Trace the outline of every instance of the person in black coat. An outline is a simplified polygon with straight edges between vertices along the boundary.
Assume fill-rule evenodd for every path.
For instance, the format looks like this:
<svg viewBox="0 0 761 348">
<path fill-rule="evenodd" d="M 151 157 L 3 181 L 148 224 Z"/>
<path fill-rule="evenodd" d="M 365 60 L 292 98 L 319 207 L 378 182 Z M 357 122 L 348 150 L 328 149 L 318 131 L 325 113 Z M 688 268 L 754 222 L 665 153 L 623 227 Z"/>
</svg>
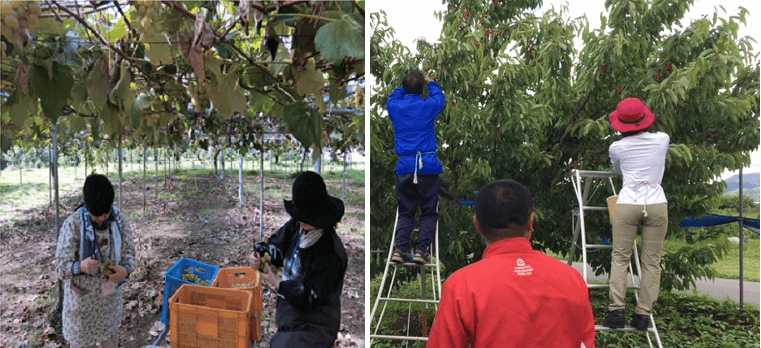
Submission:
<svg viewBox="0 0 761 348">
<path fill-rule="evenodd" d="M 262 273 L 262 277 L 277 294 L 276 322 L 279 330 L 270 340 L 270 347 L 333 347 L 340 325 L 340 300 L 347 263 L 347 258 L 343 243 L 334 229 L 344 214 L 344 205 L 341 200 L 328 195 L 324 181 L 318 173 L 304 172 L 295 179 L 292 190 L 292 200 L 284 200 L 284 207 L 292 218 L 265 242 L 256 243 L 255 251 L 248 257 L 252 267 L 257 270 L 261 264 L 261 256 L 268 252 L 272 257 L 271 265 L 283 269 L 281 280 L 274 272 Z"/>
</svg>

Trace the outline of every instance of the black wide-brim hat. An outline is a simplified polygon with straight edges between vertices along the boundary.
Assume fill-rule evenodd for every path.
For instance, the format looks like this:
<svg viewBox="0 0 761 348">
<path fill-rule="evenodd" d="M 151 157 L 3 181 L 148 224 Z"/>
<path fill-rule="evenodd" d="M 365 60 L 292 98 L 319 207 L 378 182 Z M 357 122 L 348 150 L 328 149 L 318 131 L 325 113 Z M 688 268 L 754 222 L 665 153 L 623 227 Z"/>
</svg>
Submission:
<svg viewBox="0 0 761 348">
<path fill-rule="evenodd" d="M 314 172 L 308 171 L 299 175 L 294 182 L 292 189 L 292 200 L 284 200 L 284 205 L 286 210 L 292 218 L 297 220 L 319 228 L 333 228 L 341 219 L 344 213 L 344 204 L 342 200 L 328 195 L 325 184 L 321 176 Z"/>
</svg>

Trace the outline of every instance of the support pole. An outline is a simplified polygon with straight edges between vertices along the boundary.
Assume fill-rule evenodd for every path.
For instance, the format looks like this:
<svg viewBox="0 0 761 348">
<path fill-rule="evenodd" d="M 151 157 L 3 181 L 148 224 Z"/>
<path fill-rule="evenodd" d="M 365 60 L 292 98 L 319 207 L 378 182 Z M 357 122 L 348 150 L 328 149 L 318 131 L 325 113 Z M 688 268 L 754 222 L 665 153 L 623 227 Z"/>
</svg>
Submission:
<svg viewBox="0 0 761 348">
<path fill-rule="evenodd" d="M 347 155 L 345 152 L 344 154 L 343 168 L 343 172 L 342 179 L 343 177 L 342 196 L 342 201 L 346 202 L 346 175 L 347 159 Z"/>
<path fill-rule="evenodd" d="M 744 244 L 743 221 L 743 179 L 742 168 L 740 168 L 739 173 L 739 198 L 740 202 L 739 209 L 739 221 L 738 219 L 740 236 L 739 243 L 740 252 L 739 265 L 740 272 L 739 289 L 739 306 L 742 310 L 744 306 L 743 296 L 744 280 Z"/>
<path fill-rule="evenodd" d="M 224 163 L 225 151 L 223 147 L 221 150 L 220 158 L 220 162 L 221 170 L 220 177 L 222 181 L 222 186 L 224 190 L 225 184 L 225 167 Z"/>
<path fill-rule="evenodd" d="M 143 216 L 145 216 L 146 202 L 146 158 L 147 150 L 144 146 L 143 151 L 143 181 Z"/>
<path fill-rule="evenodd" d="M 264 191 L 263 178 L 263 159 L 264 153 L 263 148 L 260 152 L 260 243 L 263 239 L 263 226 L 264 196 L 263 189 Z"/>
<path fill-rule="evenodd" d="M 22 161 L 21 157 L 22 151 L 24 149 L 20 148 L 19 151 L 18 160 L 19 158 L 19 174 L 20 186 L 23 185 L 22 176 Z"/>
<path fill-rule="evenodd" d="M 119 169 L 118 167 L 119 183 L 119 210 L 122 210 L 122 206 L 123 186 L 123 172 L 122 155 L 123 157 L 122 150 L 122 139 L 120 135 L 119 139 L 118 148 L 118 154 L 119 158 L 118 163 Z"/>
<path fill-rule="evenodd" d="M 57 124 L 53 123 L 52 130 L 53 162 L 53 171 L 54 177 L 53 183 L 55 192 L 56 228 L 56 243 L 58 240 L 60 231 L 59 210 L 59 196 L 57 158 Z M 57 311 L 59 318 L 62 313 L 63 305 L 63 283 L 59 278 L 58 283 Z"/>
<path fill-rule="evenodd" d="M 239 153 L 239 193 L 239 206 L 240 212 L 242 215 L 243 199 L 243 169 L 244 157 L 243 155 Z"/>
<path fill-rule="evenodd" d="M 158 188 L 160 183 L 160 179 L 158 175 L 158 148 L 154 148 L 154 152 L 155 170 L 155 174 L 157 182 L 155 189 L 155 199 L 158 199 Z"/>
<path fill-rule="evenodd" d="M 231 148 L 230 155 L 231 155 L 230 162 L 230 191 L 232 195 L 234 192 L 234 184 L 233 165 L 234 155 Z"/>
<path fill-rule="evenodd" d="M 49 204 L 52 205 L 52 172 L 53 150 L 53 146 L 52 141 L 49 150 L 49 200 Z"/>
</svg>

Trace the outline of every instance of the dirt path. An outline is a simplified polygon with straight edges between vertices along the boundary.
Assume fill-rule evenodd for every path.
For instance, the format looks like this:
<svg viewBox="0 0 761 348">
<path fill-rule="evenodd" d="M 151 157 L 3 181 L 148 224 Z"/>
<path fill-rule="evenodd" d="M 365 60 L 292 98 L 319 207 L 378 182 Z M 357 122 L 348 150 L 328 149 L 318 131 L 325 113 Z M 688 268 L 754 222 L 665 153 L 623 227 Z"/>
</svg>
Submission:
<svg viewBox="0 0 761 348">
<path fill-rule="evenodd" d="M 246 257 L 254 242 L 259 240 L 259 176 L 245 177 L 246 199 L 250 203 L 239 212 L 236 186 L 234 195 L 230 193 L 229 178 L 224 190 L 217 175 L 201 176 L 169 176 L 165 181 L 161 179 L 157 200 L 155 191 L 156 179 L 148 181 L 146 213 L 142 209 L 142 179 L 128 178 L 124 184 L 123 210 L 130 220 L 136 244 L 139 266 L 133 273 L 124 293 L 124 318 L 120 332 L 120 347 L 141 348 L 152 343 L 156 334 L 163 304 L 164 274 L 179 258 L 185 257 L 221 267 L 246 267 Z M 0 321 L 0 347 L 67 347 L 60 333 L 50 322 L 54 310 L 56 293 L 54 265 L 55 242 L 54 213 L 47 208 L 25 212 L 13 229 L 4 233 L 0 245 Z M 364 188 L 361 184 L 347 183 L 346 213 L 338 231 L 345 245 L 349 262 L 342 299 L 342 327 L 336 347 L 364 346 Z M 282 207 L 282 199 L 289 198 L 291 180 L 265 178 L 264 234 L 265 238 L 288 220 L 287 214 Z M 276 330 L 274 322 L 274 294 L 264 299 L 263 348 Z M 341 197 L 341 181 L 327 180 L 329 194 Z M 67 205 L 75 205 L 77 192 L 60 193 Z M 73 206 L 62 209 L 62 220 L 73 210 Z"/>
</svg>

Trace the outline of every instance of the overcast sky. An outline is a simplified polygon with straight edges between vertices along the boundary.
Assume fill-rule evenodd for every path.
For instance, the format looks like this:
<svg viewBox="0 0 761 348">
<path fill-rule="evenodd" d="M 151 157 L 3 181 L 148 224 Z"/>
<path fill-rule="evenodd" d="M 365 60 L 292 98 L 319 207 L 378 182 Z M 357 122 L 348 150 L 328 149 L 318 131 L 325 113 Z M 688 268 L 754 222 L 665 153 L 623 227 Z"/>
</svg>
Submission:
<svg viewBox="0 0 761 348">
<path fill-rule="evenodd" d="M 383 1 L 370 1 L 366 2 L 369 12 L 376 12 L 382 9 L 386 12 L 389 25 L 395 29 L 395 37 L 412 51 L 416 53 L 415 40 L 422 37 L 429 42 L 434 42 L 438 40 L 442 25 L 432 14 L 436 11 L 442 11 L 446 9 L 441 0 L 387 0 Z M 753 1 L 725 0 L 697 0 L 686 15 L 682 23 L 685 27 L 691 20 L 700 18 L 706 15 L 712 15 L 718 6 L 723 5 L 728 14 L 736 14 L 740 6 L 745 7 L 750 13 L 746 16 L 748 26 L 740 28 L 739 36 L 753 36 L 757 40 L 761 40 L 761 34 L 759 22 L 761 18 L 761 5 Z M 595 0 L 593 1 L 584 1 L 582 6 L 569 6 L 569 17 L 575 18 L 586 14 L 591 28 L 599 28 L 600 22 L 600 14 L 605 12 L 604 0 Z M 757 151 L 752 154 L 752 165 L 744 170 L 745 173 L 761 172 L 761 154 Z M 553 6 L 557 9 L 566 1 L 556 0 L 544 1 L 543 7 L 538 9 L 537 13 L 542 13 Z M 758 55 L 761 43 L 754 45 L 755 51 Z M 374 81 L 372 76 L 368 76 L 368 80 L 372 85 Z M 733 174 L 728 172 L 722 177 L 727 177 Z"/>
</svg>

